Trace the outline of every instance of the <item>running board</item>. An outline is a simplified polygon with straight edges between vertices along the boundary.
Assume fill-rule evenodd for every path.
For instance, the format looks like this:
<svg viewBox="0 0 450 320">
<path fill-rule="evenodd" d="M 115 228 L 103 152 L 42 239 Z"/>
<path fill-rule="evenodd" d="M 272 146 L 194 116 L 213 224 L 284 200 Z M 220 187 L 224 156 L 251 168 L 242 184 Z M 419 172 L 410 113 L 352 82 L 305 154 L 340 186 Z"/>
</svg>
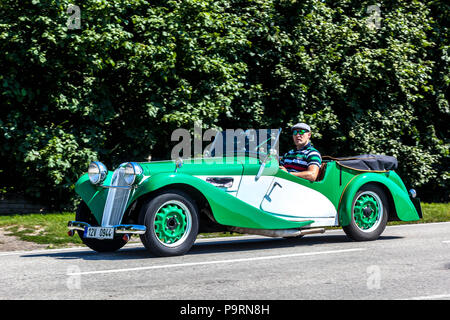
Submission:
<svg viewBox="0 0 450 320">
<path fill-rule="evenodd" d="M 258 229 L 248 228 L 232 227 L 228 227 L 229 230 L 233 232 L 249 234 L 259 235 L 271 237 L 294 237 L 317 233 L 324 233 L 326 229 L 322 228 L 318 228 L 296 229 Z"/>
</svg>

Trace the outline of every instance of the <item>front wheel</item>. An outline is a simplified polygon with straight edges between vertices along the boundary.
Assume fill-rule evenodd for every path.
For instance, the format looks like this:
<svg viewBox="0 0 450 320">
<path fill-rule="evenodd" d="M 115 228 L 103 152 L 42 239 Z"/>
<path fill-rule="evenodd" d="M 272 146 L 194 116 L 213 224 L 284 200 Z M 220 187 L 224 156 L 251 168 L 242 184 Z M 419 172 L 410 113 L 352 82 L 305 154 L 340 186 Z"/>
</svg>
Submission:
<svg viewBox="0 0 450 320">
<path fill-rule="evenodd" d="M 368 241 L 377 239 L 385 229 L 387 223 L 389 210 L 389 202 L 383 190 L 378 185 L 369 184 L 361 187 L 354 197 L 351 209 L 351 220 L 349 225 L 343 227 L 343 229 L 349 238 L 356 241 Z"/>
<path fill-rule="evenodd" d="M 177 190 L 171 190 L 157 196 L 144 205 L 140 214 L 140 223 L 146 226 L 146 233 L 141 236 L 142 243 L 151 253 L 157 256 L 173 256 L 185 254 L 192 246 L 198 234 L 198 209 L 195 202 L 184 192 Z"/>
</svg>

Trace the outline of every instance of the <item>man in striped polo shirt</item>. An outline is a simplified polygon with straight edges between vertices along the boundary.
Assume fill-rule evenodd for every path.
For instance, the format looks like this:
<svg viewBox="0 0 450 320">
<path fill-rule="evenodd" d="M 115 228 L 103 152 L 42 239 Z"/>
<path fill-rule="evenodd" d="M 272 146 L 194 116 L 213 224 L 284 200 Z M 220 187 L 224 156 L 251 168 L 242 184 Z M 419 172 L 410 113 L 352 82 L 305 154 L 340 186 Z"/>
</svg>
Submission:
<svg viewBox="0 0 450 320">
<path fill-rule="evenodd" d="M 291 150 L 287 153 L 284 156 L 280 163 L 280 169 L 290 173 L 298 177 L 306 179 L 310 181 L 315 181 L 319 173 L 322 161 L 320 153 L 312 146 L 310 141 L 311 135 L 311 131 L 310 126 L 304 123 L 298 123 L 291 128 L 293 140 L 296 148 Z"/>
</svg>

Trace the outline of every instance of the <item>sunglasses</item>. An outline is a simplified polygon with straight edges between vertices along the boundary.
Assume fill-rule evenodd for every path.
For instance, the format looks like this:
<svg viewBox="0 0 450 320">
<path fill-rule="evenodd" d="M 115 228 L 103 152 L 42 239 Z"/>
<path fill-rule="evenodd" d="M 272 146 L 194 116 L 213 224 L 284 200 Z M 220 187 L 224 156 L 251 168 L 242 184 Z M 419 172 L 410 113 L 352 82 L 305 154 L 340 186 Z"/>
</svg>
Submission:
<svg viewBox="0 0 450 320">
<path fill-rule="evenodd" d="M 296 136 L 298 134 L 302 135 L 310 131 L 306 130 L 293 130 L 292 132 L 293 136 Z"/>
</svg>

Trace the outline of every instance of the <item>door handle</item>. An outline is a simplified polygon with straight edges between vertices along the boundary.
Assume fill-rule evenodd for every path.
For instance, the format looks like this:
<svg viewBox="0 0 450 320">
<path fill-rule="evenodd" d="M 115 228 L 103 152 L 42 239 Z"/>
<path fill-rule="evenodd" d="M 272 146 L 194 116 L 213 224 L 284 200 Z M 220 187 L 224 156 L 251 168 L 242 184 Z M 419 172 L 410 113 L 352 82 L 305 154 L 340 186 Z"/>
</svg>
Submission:
<svg viewBox="0 0 450 320">
<path fill-rule="evenodd" d="M 266 200 L 271 201 L 270 195 L 276 186 L 281 187 L 279 188 L 283 188 L 283 186 L 277 182 L 273 182 L 275 183 L 273 184 L 271 189 L 270 190 L 265 196 Z"/>
</svg>

